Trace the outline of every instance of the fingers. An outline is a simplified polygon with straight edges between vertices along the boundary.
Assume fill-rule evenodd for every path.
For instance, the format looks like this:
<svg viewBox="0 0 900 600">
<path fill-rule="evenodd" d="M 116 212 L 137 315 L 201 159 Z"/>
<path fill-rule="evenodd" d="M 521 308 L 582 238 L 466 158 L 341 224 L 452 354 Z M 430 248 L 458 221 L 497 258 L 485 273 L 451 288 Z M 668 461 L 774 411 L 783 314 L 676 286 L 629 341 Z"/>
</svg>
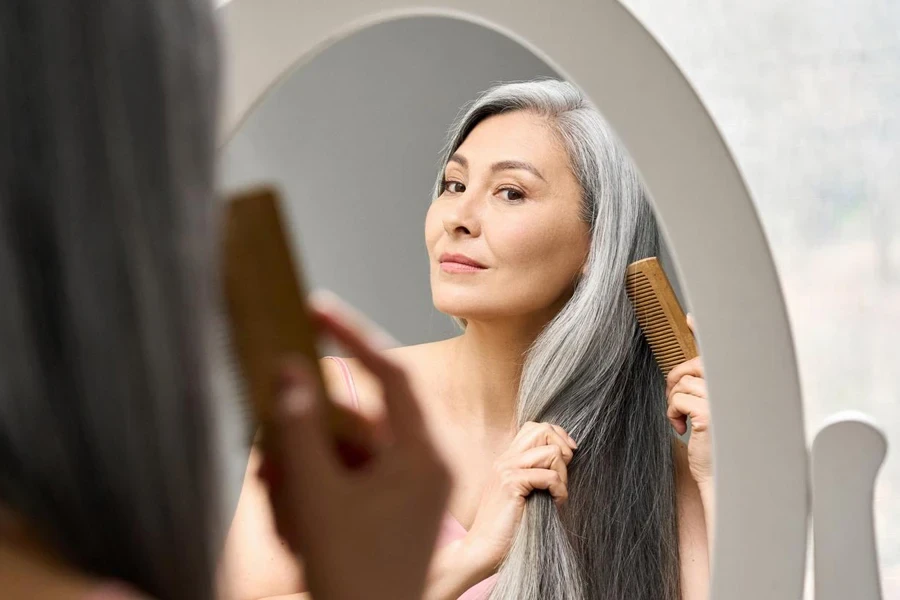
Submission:
<svg viewBox="0 0 900 600">
<path fill-rule="evenodd" d="M 563 483 L 567 484 L 568 479 L 567 474 L 567 467 L 572 457 L 570 452 L 567 456 L 558 445 L 549 445 L 532 448 L 523 453 L 509 459 L 506 464 L 507 468 L 520 469 L 543 469 L 552 470 L 558 473 Z"/>
<path fill-rule="evenodd" d="M 551 426 L 562 438 L 566 440 L 573 449 L 577 449 L 578 446 L 575 440 L 559 425 L 551 424 Z"/>
<path fill-rule="evenodd" d="M 695 337 L 697 333 L 696 328 L 696 322 L 692 314 L 688 313 L 686 316 L 687 325 Z"/>
<path fill-rule="evenodd" d="M 671 390 L 669 394 L 680 393 L 678 392 L 692 395 L 702 398 L 707 398 L 707 386 L 704 379 L 690 375 L 686 375 L 680 379 Z"/>
<path fill-rule="evenodd" d="M 561 427 L 545 423 L 527 422 L 520 430 L 510 447 L 510 453 L 520 453 L 530 448 L 549 445 L 558 445 L 565 454 L 571 455 L 577 444 Z"/>
<path fill-rule="evenodd" d="M 327 309 L 313 307 L 311 312 L 323 330 L 331 335 L 354 355 L 382 384 L 388 421 L 396 442 L 421 444 L 428 442 L 422 415 L 409 384 L 406 374 L 400 366 L 382 354 L 366 336 L 366 334 Z"/>
<path fill-rule="evenodd" d="M 567 486 L 558 472 L 554 470 L 540 469 L 522 469 L 513 472 L 512 477 L 518 478 L 521 484 L 526 491 L 525 496 L 535 489 L 540 489 L 549 491 L 555 503 L 560 504 L 564 503 L 568 498 Z"/>
<path fill-rule="evenodd" d="M 399 342 L 384 330 L 372 322 L 360 312 L 337 295 L 327 290 L 316 290 L 309 295 L 308 301 L 311 308 L 317 312 L 326 312 L 339 318 L 355 330 L 363 334 L 375 348 L 382 350 L 400 346 Z"/>
<path fill-rule="evenodd" d="M 271 447 L 274 451 L 274 458 L 292 492 L 318 488 L 331 482 L 337 472 L 338 463 L 333 451 L 332 439 L 328 430 L 324 407 L 325 400 L 319 396 L 315 380 L 309 369 L 301 363 L 294 362 L 284 369 L 284 391 L 276 403 L 271 429 Z"/>
<path fill-rule="evenodd" d="M 666 378 L 666 394 L 668 401 L 667 415 L 676 431 L 680 434 L 685 434 L 687 427 L 687 418 L 690 416 L 693 430 L 699 432 L 708 429 L 709 417 L 705 372 L 701 357 L 698 356 L 678 365 L 669 372 Z M 687 325 L 696 337 L 696 321 L 690 313 L 686 315 Z"/>
<path fill-rule="evenodd" d="M 522 427 L 510 447 L 498 463 L 498 469 L 514 495 L 525 497 L 534 489 L 543 489 L 549 491 L 557 503 L 565 502 L 568 497 L 567 487 L 568 477 L 567 466 L 573 458 L 577 443 L 561 426 L 544 423 L 528 422 Z"/>
<path fill-rule="evenodd" d="M 693 432 L 700 432 L 707 431 L 709 426 L 709 407 L 706 398 L 679 392 L 674 394 L 670 397 L 667 413 L 668 418 L 679 435 L 684 435 L 687 427 L 686 422 L 687 416 L 691 418 Z"/>
<path fill-rule="evenodd" d="M 666 395 L 670 394 L 672 389 L 682 377 L 689 376 L 705 379 L 705 372 L 701 357 L 698 356 L 674 367 L 668 374 L 666 378 Z"/>
<path fill-rule="evenodd" d="M 378 454 L 379 447 L 384 445 L 378 434 L 377 424 L 370 419 L 355 410 L 349 408 L 345 405 L 333 404 L 329 407 L 331 414 L 329 433 L 333 436 L 333 440 L 336 444 L 335 448 L 344 466 L 353 469 L 361 467 L 367 463 Z"/>
</svg>

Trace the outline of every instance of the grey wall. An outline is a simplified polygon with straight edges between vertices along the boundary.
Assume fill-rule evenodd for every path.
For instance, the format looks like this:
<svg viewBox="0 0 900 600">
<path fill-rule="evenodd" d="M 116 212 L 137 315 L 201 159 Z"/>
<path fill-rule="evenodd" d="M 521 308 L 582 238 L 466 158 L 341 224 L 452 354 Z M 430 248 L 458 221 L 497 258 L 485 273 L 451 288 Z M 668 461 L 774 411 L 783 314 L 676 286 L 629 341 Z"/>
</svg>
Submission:
<svg viewBox="0 0 900 600">
<path fill-rule="evenodd" d="M 221 173 L 225 189 L 262 181 L 277 182 L 285 193 L 289 214 L 311 286 L 331 289 L 362 310 L 405 345 L 450 337 L 456 330 L 450 319 L 432 308 L 423 225 L 446 131 L 461 107 L 494 82 L 557 76 L 550 68 L 524 48 L 498 34 L 476 25 L 444 18 L 427 17 L 376 25 L 336 44 L 294 72 L 262 102 L 224 151 Z"/>
</svg>

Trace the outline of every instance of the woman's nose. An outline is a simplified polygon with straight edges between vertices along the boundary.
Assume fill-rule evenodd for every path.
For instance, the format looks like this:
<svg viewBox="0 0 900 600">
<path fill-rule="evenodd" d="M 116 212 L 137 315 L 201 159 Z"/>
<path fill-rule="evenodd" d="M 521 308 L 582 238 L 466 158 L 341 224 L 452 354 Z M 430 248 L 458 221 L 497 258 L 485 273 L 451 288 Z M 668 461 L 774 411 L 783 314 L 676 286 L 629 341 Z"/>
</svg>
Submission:
<svg viewBox="0 0 900 600">
<path fill-rule="evenodd" d="M 452 208 L 445 213 L 443 221 L 445 230 L 450 237 L 458 237 L 463 236 L 476 237 L 480 235 L 480 220 L 478 203 L 474 194 L 467 193 L 463 193 L 455 199 Z"/>
</svg>

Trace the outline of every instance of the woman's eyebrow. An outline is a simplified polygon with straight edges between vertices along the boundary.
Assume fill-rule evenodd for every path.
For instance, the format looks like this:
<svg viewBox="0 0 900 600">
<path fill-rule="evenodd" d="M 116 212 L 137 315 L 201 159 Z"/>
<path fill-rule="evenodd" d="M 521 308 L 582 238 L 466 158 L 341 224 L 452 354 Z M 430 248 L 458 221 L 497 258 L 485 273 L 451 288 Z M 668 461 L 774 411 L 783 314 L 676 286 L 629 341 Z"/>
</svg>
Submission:
<svg viewBox="0 0 900 600">
<path fill-rule="evenodd" d="M 491 168 L 491 172 L 495 173 L 507 170 L 523 170 L 532 174 L 546 182 L 546 180 L 537 168 L 530 163 L 524 161 L 510 160 L 494 163 Z M 448 163 L 453 162 L 458 164 L 464 168 L 468 168 L 468 161 L 465 156 L 455 152 L 448 160 Z"/>
<path fill-rule="evenodd" d="M 546 183 L 546 180 L 537 168 L 529 162 L 509 160 L 507 161 L 501 161 L 493 164 L 490 170 L 494 173 L 507 170 L 524 170 L 534 175 Z"/>
<path fill-rule="evenodd" d="M 462 155 L 458 153 L 453 153 L 448 160 L 448 162 L 454 162 L 458 164 L 464 168 L 468 168 L 468 160 Z"/>
</svg>

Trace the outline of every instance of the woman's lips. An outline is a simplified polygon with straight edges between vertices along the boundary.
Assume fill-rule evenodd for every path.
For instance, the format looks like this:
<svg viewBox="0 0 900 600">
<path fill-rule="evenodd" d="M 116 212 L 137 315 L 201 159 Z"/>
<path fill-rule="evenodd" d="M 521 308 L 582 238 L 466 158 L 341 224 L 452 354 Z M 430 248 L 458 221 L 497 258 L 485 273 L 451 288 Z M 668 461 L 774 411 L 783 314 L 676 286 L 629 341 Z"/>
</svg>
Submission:
<svg viewBox="0 0 900 600">
<path fill-rule="evenodd" d="M 447 273 L 474 273 L 484 271 L 486 268 L 450 261 L 445 261 L 440 263 L 441 270 Z"/>
<path fill-rule="evenodd" d="M 441 270 L 447 273 L 476 273 L 485 270 L 486 267 L 482 263 L 463 254 L 445 252 L 439 258 Z"/>
</svg>

